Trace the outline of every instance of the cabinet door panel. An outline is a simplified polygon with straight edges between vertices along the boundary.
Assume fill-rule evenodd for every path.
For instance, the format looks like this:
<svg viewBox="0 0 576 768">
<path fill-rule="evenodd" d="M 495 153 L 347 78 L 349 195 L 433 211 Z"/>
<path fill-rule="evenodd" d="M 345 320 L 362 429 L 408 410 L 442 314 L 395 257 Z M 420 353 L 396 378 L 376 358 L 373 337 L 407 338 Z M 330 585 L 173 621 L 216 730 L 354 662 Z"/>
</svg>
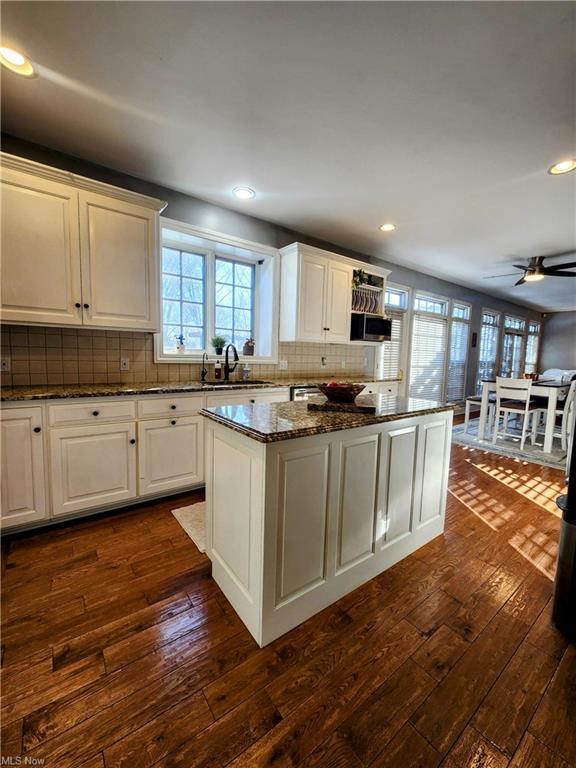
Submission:
<svg viewBox="0 0 576 768">
<path fill-rule="evenodd" d="M 135 423 L 102 425 L 53 429 L 50 436 L 53 512 L 55 516 L 68 514 L 76 511 L 99 507 L 136 497 L 136 458 Z"/>
<path fill-rule="evenodd" d="M 434 423 L 424 424 L 420 428 L 420 442 L 419 451 L 421 455 L 422 467 L 421 473 L 422 477 L 422 493 L 420 515 L 420 523 L 425 523 L 442 515 L 444 510 L 443 500 L 444 496 L 444 473 L 443 469 L 445 461 L 447 421 L 443 420 Z"/>
<path fill-rule="evenodd" d="M 84 311 L 84 323 L 88 325 L 143 330 L 156 330 L 158 325 L 157 308 L 157 214 L 148 209 L 93 193 L 79 192 L 81 254 L 83 299 L 90 307 Z"/>
<path fill-rule="evenodd" d="M 48 516 L 46 503 L 43 440 L 43 433 L 33 431 L 42 428 L 42 411 L 40 407 L 29 408 L 7 409 L 0 414 L 1 423 L 2 477 L 1 489 L 2 503 L 1 525 L 3 529 L 44 519 Z"/>
<path fill-rule="evenodd" d="M 384 488 L 380 489 L 381 499 L 383 534 L 383 546 L 388 545 L 397 539 L 407 535 L 412 531 L 413 517 L 417 427 L 414 425 L 397 429 L 392 429 L 382 434 L 382 454 L 380 474 L 384 478 L 388 478 Z"/>
<path fill-rule="evenodd" d="M 325 341 L 325 313 L 328 263 L 326 260 L 311 256 L 303 255 L 300 262 L 300 281 L 298 340 L 303 341 Z"/>
<path fill-rule="evenodd" d="M 2 320 L 9 321 L 65 325 L 82 325 L 81 311 L 74 306 L 81 301 L 79 246 L 78 237 L 78 193 L 71 187 L 4 168 L 2 176 L 1 237 L 2 263 Z"/>
<path fill-rule="evenodd" d="M 138 427 L 139 461 L 139 491 L 141 495 L 186 487 L 203 481 L 203 416 L 181 418 L 153 420 L 139 423 Z"/>
<path fill-rule="evenodd" d="M 337 343 L 350 343 L 351 311 L 351 302 L 353 269 L 345 264 L 335 263 L 329 263 L 328 276 L 328 284 L 326 314 L 326 327 L 330 330 L 326 331 L 326 341 Z"/>
</svg>

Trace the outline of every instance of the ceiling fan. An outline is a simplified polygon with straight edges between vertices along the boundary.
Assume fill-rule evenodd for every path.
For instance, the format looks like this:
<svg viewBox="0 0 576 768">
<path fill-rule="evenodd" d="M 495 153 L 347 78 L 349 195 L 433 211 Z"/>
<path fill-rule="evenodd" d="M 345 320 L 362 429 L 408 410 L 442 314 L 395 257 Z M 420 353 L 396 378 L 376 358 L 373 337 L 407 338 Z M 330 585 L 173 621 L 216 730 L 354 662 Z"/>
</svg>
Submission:
<svg viewBox="0 0 576 768">
<path fill-rule="evenodd" d="M 517 264 L 511 265 L 516 269 L 520 270 L 524 273 L 514 285 L 517 286 L 529 282 L 536 282 L 548 276 L 555 277 L 576 277 L 576 272 L 566 271 L 572 268 L 576 267 L 576 261 L 556 265 L 548 266 L 544 266 L 544 260 L 552 258 L 564 256 L 576 253 L 574 249 L 566 251 L 542 256 L 531 257 L 527 266 Z M 508 273 L 503 275 L 496 275 L 484 277 L 483 279 L 491 279 L 501 277 L 514 276 L 518 276 L 518 273 Z"/>
</svg>

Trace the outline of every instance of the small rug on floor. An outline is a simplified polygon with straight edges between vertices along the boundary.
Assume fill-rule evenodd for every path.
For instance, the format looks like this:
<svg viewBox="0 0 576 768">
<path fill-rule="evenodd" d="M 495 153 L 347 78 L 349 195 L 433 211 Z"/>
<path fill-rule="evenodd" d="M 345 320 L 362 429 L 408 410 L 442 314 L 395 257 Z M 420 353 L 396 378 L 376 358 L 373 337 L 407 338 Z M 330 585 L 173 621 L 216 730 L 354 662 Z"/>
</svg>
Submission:
<svg viewBox="0 0 576 768">
<path fill-rule="evenodd" d="M 172 513 L 182 527 L 195 544 L 201 553 L 206 552 L 206 543 L 205 502 L 199 502 L 189 506 L 172 510 Z"/>
<path fill-rule="evenodd" d="M 478 433 L 479 419 L 470 419 L 468 433 L 464 433 L 464 424 L 454 425 L 452 439 L 454 443 L 506 456 L 520 460 L 565 470 L 566 462 L 566 451 L 562 450 L 559 439 L 554 439 L 552 453 L 544 453 L 542 449 L 544 434 L 538 434 L 536 444 L 532 446 L 529 434 L 526 440 L 523 451 L 520 450 L 520 438 L 521 432 L 518 428 L 518 437 L 499 437 L 496 446 L 492 444 L 490 436 L 482 441 L 478 439 Z M 513 427 L 510 432 L 515 433 L 516 431 Z"/>
</svg>

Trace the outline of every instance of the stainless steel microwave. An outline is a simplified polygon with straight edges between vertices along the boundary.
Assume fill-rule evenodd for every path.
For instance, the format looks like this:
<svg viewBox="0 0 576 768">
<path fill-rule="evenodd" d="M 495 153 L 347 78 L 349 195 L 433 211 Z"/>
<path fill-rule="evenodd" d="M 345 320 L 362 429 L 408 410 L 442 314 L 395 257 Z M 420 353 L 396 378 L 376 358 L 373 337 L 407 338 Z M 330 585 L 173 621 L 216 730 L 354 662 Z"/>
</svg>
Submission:
<svg viewBox="0 0 576 768">
<path fill-rule="evenodd" d="M 385 318 L 380 315 L 365 313 L 353 313 L 351 325 L 351 340 L 357 340 L 379 342 L 390 340 L 391 334 L 391 320 Z"/>
</svg>

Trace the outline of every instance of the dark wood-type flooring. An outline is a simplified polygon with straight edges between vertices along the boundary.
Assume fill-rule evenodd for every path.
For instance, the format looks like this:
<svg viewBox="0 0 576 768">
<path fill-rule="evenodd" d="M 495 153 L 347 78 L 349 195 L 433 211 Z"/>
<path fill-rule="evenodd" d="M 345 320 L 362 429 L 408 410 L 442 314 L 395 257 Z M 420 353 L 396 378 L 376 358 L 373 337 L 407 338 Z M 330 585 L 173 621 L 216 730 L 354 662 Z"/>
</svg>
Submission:
<svg viewBox="0 0 576 768">
<path fill-rule="evenodd" d="M 559 521 L 554 501 L 563 486 L 561 472 L 454 445 L 445 534 L 394 567 L 264 649 L 259 649 L 210 577 L 210 562 L 196 550 L 169 511 L 202 497 L 197 493 L 4 540 L 2 666 L 2 754 L 41 759 L 48 768 L 234 767 L 372 768 L 567 768 L 576 766 L 576 652 L 549 623 Z"/>
</svg>

